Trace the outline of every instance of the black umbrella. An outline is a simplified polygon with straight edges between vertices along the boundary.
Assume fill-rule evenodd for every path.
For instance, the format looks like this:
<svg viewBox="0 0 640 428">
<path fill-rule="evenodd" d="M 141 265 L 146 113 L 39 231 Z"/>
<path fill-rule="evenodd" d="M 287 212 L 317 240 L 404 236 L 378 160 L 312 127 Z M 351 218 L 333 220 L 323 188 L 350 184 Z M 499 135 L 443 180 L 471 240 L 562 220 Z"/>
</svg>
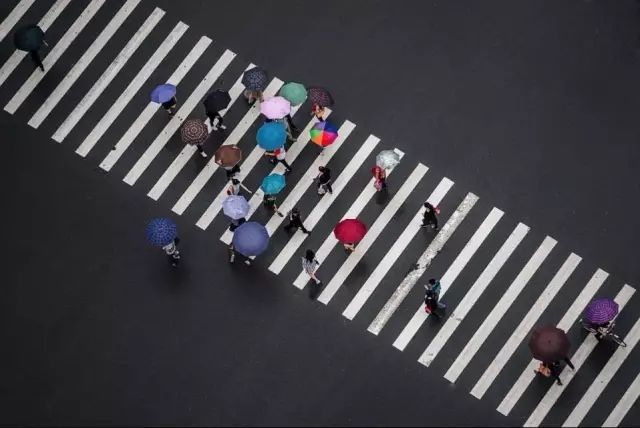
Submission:
<svg viewBox="0 0 640 428">
<path fill-rule="evenodd" d="M 265 70 L 259 67 L 255 67 L 251 69 L 244 72 L 242 80 L 242 83 L 247 89 L 255 91 L 263 91 L 266 87 L 268 83 L 268 76 Z"/>
<path fill-rule="evenodd" d="M 207 112 L 218 112 L 224 109 L 230 104 L 231 98 L 228 92 L 220 90 L 217 90 L 210 93 L 206 98 L 204 102 L 204 105 Z"/>
<path fill-rule="evenodd" d="M 333 106 L 334 102 L 333 98 L 327 89 L 320 87 L 312 87 L 308 89 L 308 97 L 311 102 L 320 106 L 321 107 L 326 107 Z"/>
<path fill-rule="evenodd" d="M 561 360 L 567 357 L 570 347 L 569 339 L 564 331 L 553 326 L 549 325 L 534 330 L 529 341 L 529 346 L 534 358 L 545 362 L 550 363 Z"/>
<path fill-rule="evenodd" d="M 14 34 L 14 43 L 16 47 L 20 50 L 26 51 L 30 51 L 39 49 L 42 45 L 44 40 L 44 32 L 39 26 L 35 25 L 29 25 L 19 28 Z"/>
</svg>

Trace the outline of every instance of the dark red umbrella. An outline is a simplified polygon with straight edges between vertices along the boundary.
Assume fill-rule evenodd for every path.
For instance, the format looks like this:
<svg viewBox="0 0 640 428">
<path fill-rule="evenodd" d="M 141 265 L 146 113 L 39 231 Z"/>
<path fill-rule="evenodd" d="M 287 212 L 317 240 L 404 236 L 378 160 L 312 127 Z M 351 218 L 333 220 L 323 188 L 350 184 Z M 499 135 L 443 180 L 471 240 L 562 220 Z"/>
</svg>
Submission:
<svg viewBox="0 0 640 428">
<path fill-rule="evenodd" d="M 354 243 L 358 242 L 365 236 L 367 229 L 366 225 L 359 220 L 355 219 L 345 219 L 338 223 L 334 229 L 334 234 L 337 239 L 343 243 Z"/>
<path fill-rule="evenodd" d="M 549 363 L 561 360 L 568 357 L 570 346 L 569 339 L 564 331 L 554 326 L 550 325 L 534 329 L 529 341 L 529 346 L 532 352 L 534 358 Z"/>
</svg>

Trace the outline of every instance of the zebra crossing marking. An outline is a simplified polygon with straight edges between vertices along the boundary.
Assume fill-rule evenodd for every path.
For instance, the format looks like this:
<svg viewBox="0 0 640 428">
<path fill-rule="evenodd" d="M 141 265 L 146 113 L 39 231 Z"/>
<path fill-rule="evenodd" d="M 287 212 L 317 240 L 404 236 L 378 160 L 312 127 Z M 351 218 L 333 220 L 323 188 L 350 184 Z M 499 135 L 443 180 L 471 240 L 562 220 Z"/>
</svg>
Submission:
<svg viewBox="0 0 640 428">
<path fill-rule="evenodd" d="M 9 32 L 17 23 L 26 12 L 35 2 L 35 0 L 21 0 L 12 10 L 3 21 L 0 25 L 0 42 L 4 39 Z"/>
</svg>

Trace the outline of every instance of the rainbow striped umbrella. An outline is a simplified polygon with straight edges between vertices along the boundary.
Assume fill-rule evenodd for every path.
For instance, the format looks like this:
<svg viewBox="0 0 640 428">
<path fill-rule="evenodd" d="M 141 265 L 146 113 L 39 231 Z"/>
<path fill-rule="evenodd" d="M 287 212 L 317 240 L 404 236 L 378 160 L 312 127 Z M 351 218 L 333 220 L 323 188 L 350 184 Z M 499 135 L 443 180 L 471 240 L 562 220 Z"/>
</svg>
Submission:
<svg viewBox="0 0 640 428">
<path fill-rule="evenodd" d="M 322 147 L 326 147 L 333 143 L 338 136 L 338 130 L 334 125 L 327 121 L 321 121 L 316 123 L 310 131 L 310 137 L 311 141 L 318 145 Z"/>
</svg>

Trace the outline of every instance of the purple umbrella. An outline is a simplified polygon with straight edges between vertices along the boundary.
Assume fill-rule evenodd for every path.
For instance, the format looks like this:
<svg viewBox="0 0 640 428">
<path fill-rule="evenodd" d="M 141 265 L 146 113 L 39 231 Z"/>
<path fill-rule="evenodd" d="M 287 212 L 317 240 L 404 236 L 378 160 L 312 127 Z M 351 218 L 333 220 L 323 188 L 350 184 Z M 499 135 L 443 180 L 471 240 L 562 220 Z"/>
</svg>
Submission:
<svg viewBox="0 0 640 428">
<path fill-rule="evenodd" d="M 248 214 L 250 207 L 247 201 L 243 196 L 235 195 L 230 195 L 223 203 L 223 213 L 232 219 L 237 220 L 244 217 Z"/>
<path fill-rule="evenodd" d="M 176 92 L 176 87 L 171 84 L 163 84 L 155 87 L 151 93 L 151 101 L 157 103 L 164 103 L 169 101 L 175 96 Z"/>
<path fill-rule="evenodd" d="M 262 253 L 267 249 L 269 241 L 269 235 L 266 227 L 259 223 L 255 222 L 246 222 L 235 229 L 232 244 L 235 250 L 247 257 L 256 256 Z"/>
<path fill-rule="evenodd" d="M 612 320 L 613 320 L 618 313 L 619 309 L 619 305 L 613 300 L 609 298 L 599 298 L 591 301 L 585 310 L 584 315 L 585 319 L 594 324 L 603 324 Z"/>
</svg>

